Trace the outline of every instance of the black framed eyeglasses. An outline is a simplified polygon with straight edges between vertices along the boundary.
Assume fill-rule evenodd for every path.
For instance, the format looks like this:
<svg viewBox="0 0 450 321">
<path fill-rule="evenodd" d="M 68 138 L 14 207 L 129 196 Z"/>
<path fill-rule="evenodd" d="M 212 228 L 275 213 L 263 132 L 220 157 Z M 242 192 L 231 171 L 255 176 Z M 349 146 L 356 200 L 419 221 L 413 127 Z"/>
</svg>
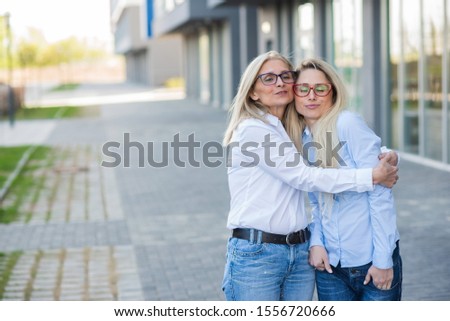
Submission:
<svg viewBox="0 0 450 321">
<path fill-rule="evenodd" d="M 323 97 L 327 96 L 330 92 L 332 88 L 332 85 L 327 83 L 322 83 L 311 85 L 307 83 L 303 83 L 301 84 L 297 84 L 293 86 L 294 94 L 299 97 L 305 97 L 309 95 L 311 90 L 313 90 L 313 91 L 316 96 Z"/>
<path fill-rule="evenodd" d="M 271 73 L 265 73 L 257 76 L 257 79 L 260 79 L 263 84 L 267 86 L 272 85 L 277 83 L 278 78 L 279 76 L 283 83 L 287 84 L 291 84 L 295 82 L 296 80 L 297 73 L 294 71 L 286 71 L 279 74 Z"/>
</svg>

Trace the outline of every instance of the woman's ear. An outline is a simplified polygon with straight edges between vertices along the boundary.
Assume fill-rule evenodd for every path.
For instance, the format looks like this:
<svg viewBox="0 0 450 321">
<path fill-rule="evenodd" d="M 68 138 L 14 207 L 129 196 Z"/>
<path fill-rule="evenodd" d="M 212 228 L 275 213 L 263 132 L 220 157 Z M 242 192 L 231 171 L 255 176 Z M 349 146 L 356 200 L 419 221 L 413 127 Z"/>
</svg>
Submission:
<svg viewBox="0 0 450 321">
<path fill-rule="evenodd" d="M 259 97 L 253 90 L 249 95 L 249 96 L 252 100 L 256 101 L 260 98 Z"/>
</svg>

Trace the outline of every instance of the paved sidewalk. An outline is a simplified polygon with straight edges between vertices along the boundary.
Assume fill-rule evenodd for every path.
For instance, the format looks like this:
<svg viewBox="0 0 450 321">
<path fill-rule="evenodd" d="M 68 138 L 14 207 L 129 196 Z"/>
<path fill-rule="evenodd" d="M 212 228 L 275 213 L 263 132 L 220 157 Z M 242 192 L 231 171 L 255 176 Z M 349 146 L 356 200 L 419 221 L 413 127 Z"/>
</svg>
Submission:
<svg viewBox="0 0 450 321">
<path fill-rule="evenodd" d="M 159 101 L 185 98 L 185 93 L 177 88 L 168 89 L 166 88 L 155 88 L 151 90 L 146 86 L 129 83 L 110 83 L 106 84 L 98 83 L 93 84 L 81 85 L 74 90 L 71 90 L 69 96 L 67 91 L 49 91 L 50 87 L 46 86 L 29 88 L 26 92 L 25 105 L 29 107 L 43 106 L 48 107 L 69 105 L 84 106 L 97 105 L 114 104 L 136 102 Z"/>
<path fill-rule="evenodd" d="M 51 153 L 53 163 L 49 167 L 48 158 L 32 165 L 40 169 L 31 172 L 34 181 L 42 184 L 34 184 L 25 199 L 16 200 L 13 193 L 8 194 L 1 207 L 6 207 L 18 202 L 19 219 L 12 224 L 0 224 L 0 253 L 5 253 L 0 258 L 0 277 L 6 271 L 12 271 L 4 290 L 0 288 L 0 293 L 4 300 L 143 300 L 143 294 L 137 272 L 136 258 L 127 231 L 127 226 L 121 209 L 116 180 L 112 172 L 103 173 L 98 162 L 98 151 L 94 146 L 66 145 L 55 147 Z"/>
<path fill-rule="evenodd" d="M 163 162 L 163 142 L 171 142 L 177 134 L 185 142 L 192 133 L 202 146 L 207 142 L 220 142 L 226 123 L 226 112 L 182 98 L 183 94 L 159 91 L 160 98 L 153 98 L 148 101 L 120 102 L 102 105 L 100 117 L 87 119 L 62 119 L 57 121 L 44 140 L 45 144 L 53 147 L 54 164 L 34 173 L 44 184 L 21 203 L 20 221 L 0 227 L 0 279 L 3 271 L 11 269 L 11 276 L 3 292 L 3 300 L 224 300 L 220 289 L 225 259 L 225 250 L 228 233 L 225 227 L 229 198 L 225 166 L 194 168 L 188 164 L 183 168 L 174 165 L 174 154 L 168 149 L 168 166 L 159 168 L 146 164 L 150 158 L 155 162 Z M 398 223 L 401 235 L 401 251 L 404 267 L 403 300 L 450 300 L 450 272 L 447 255 L 450 251 L 450 172 L 416 164 L 403 157 L 401 165 L 400 180 L 394 190 L 398 211 Z M 100 166 L 101 161 L 112 161 L 111 157 L 102 156 L 102 146 L 107 142 L 117 142 L 121 147 L 108 149 L 119 154 L 124 162 L 127 150 L 130 156 L 130 167 L 109 168 Z M 82 97 L 84 92 L 100 96 L 110 94 L 112 90 L 124 93 L 134 87 L 114 85 L 82 87 L 75 96 Z M 143 145 L 145 167 L 139 167 L 139 143 Z M 202 151 L 200 147 L 195 154 L 195 160 L 202 161 Z M 188 162 L 186 150 L 181 150 L 180 160 Z M 2 207 L 15 201 L 7 197 Z"/>
<path fill-rule="evenodd" d="M 0 122 L 0 146 L 8 146 L 27 145 L 40 144 L 44 142 L 55 127 L 57 121 L 53 120 L 31 120 L 27 121 L 17 121 L 11 126 L 8 122 L 4 121 Z"/>
</svg>

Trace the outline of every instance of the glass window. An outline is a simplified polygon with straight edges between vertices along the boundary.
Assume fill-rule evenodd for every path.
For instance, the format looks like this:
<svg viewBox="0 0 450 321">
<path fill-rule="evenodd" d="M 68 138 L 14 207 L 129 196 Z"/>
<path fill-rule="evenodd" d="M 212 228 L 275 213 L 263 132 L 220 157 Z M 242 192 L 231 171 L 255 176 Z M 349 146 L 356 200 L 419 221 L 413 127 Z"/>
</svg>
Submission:
<svg viewBox="0 0 450 321">
<path fill-rule="evenodd" d="M 447 142 L 447 160 L 450 165 L 450 1 L 447 0 L 446 3 L 447 12 L 446 13 L 445 21 L 447 21 L 447 29 L 444 34 L 447 38 L 446 42 L 448 47 L 446 49 L 447 53 L 446 57 L 447 59 L 447 87 L 445 99 L 447 100 L 446 105 L 448 118 L 447 121 L 447 132 L 443 134 Z"/>
<path fill-rule="evenodd" d="M 312 3 L 308 2 L 299 5 L 298 7 L 296 20 L 298 27 L 295 29 L 297 30 L 296 37 L 298 51 L 295 58 L 303 59 L 309 57 L 313 57 L 315 53 L 314 46 L 314 7 Z"/>
<path fill-rule="evenodd" d="M 424 65 L 424 128 L 424 150 L 425 156 L 437 160 L 442 160 L 442 77 L 442 64 L 444 32 L 444 7 L 443 0 L 427 0 L 423 5 L 423 23 Z"/>
<path fill-rule="evenodd" d="M 184 0 L 153 0 L 154 6 L 155 15 L 156 17 L 160 17 L 165 15 L 175 10 L 177 6 L 183 5 L 182 4 L 186 1 Z"/>
<path fill-rule="evenodd" d="M 335 0 L 333 3 L 333 20 L 334 54 L 334 64 L 340 72 L 343 77 L 350 95 L 349 109 L 360 112 L 362 108 L 362 91 L 361 70 L 363 62 L 362 25 L 362 0 Z"/>
<path fill-rule="evenodd" d="M 210 96 L 210 61 L 209 56 L 210 40 L 208 34 L 205 30 L 200 33 L 199 40 L 199 50 L 200 72 L 200 98 L 201 102 L 205 103 L 209 102 Z"/>
<path fill-rule="evenodd" d="M 394 0 L 390 2 L 390 28 L 389 32 L 390 46 L 390 87 L 390 98 L 392 118 L 392 130 L 391 128 L 392 136 L 392 147 L 396 149 L 403 150 L 402 139 L 403 136 L 402 131 L 403 126 L 402 122 L 403 112 L 403 107 L 402 103 L 403 93 L 399 89 L 399 83 L 400 81 L 399 76 L 401 73 L 400 67 L 402 66 L 401 33 L 400 16 L 400 1 Z"/>
<path fill-rule="evenodd" d="M 408 152 L 422 155 L 439 161 L 443 161 L 443 143 L 448 142 L 448 133 L 444 133 L 443 109 L 446 105 L 443 99 L 448 99 L 448 88 L 443 88 L 445 49 L 445 39 L 448 35 L 445 30 L 445 0 L 433 0 L 429 1 L 419 0 L 390 0 L 390 49 L 392 89 L 391 96 L 393 124 L 393 132 L 397 133 L 394 146 Z"/>
<path fill-rule="evenodd" d="M 420 38 L 420 0 L 409 0 L 407 4 L 407 11 L 405 8 L 405 1 L 399 0 L 392 0 L 390 3 L 390 47 L 391 69 L 391 104 L 393 121 L 392 121 L 394 137 L 393 141 L 395 148 L 411 153 L 419 154 L 419 62 L 421 41 Z"/>
</svg>

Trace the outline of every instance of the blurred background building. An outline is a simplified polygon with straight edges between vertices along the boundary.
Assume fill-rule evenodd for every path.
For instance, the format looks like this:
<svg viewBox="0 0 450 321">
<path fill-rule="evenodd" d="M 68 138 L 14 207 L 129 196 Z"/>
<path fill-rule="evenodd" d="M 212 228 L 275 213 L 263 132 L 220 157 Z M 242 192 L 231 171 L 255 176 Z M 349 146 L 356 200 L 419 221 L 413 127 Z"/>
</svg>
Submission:
<svg viewBox="0 0 450 321">
<path fill-rule="evenodd" d="M 343 75 L 351 95 L 350 109 L 361 113 L 386 144 L 422 161 L 441 167 L 450 167 L 450 0 L 253 0 L 111 0 L 111 18 L 115 39 L 115 50 L 126 57 L 127 79 L 155 86 L 172 77 L 183 77 L 185 84 L 186 95 L 214 107 L 227 108 L 235 93 L 241 74 L 249 62 L 260 53 L 273 49 L 291 58 L 294 64 L 309 56 L 319 56 L 336 66 Z"/>
<path fill-rule="evenodd" d="M 154 5 L 152 0 L 110 0 L 111 23 L 114 36 L 114 45 L 115 53 L 123 55 L 125 59 L 126 67 L 126 79 L 133 82 L 145 84 L 153 87 L 164 85 L 170 80 L 181 77 L 182 73 L 182 61 L 183 57 L 182 50 L 182 37 L 178 34 L 173 34 L 161 35 L 157 37 L 154 36 L 152 25 L 153 21 Z"/>
</svg>

